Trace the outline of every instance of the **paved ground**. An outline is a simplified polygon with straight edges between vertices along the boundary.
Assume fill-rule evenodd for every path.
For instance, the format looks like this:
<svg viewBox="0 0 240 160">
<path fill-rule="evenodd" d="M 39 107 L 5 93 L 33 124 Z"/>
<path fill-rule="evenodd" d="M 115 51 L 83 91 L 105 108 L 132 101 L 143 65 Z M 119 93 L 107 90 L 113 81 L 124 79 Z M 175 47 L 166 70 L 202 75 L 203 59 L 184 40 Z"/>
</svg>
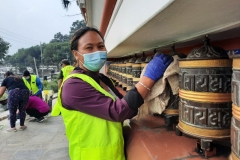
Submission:
<svg viewBox="0 0 240 160">
<path fill-rule="evenodd" d="M 29 120 L 26 120 L 27 129 L 23 131 L 11 132 L 10 133 L 5 131 L 9 126 L 9 120 L 5 119 L 5 120 L 0 121 L 0 160 L 69 160 L 68 149 L 68 142 L 65 135 L 65 129 L 61 117 L 47 117 L 47 120 L 41 123 L 35 122 L 29 122 Z M 8 114 L 7 110 L 6 112 L 1 112 L 0 117 Z M 19 122 L 16 127 L 19 128 Z"/>
</svg>

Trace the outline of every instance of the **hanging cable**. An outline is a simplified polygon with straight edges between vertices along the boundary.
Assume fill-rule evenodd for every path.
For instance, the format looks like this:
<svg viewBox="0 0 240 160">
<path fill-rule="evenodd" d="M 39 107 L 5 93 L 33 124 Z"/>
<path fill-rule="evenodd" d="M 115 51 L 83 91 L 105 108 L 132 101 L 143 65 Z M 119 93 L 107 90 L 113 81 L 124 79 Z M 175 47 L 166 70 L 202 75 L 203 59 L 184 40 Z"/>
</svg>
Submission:
<svg viewBox="0 0 240 160">
<path fill-rule="evenodd" d="M 1 28 L 0 29 L 15 35 L 17 35 L 24 38 L 29 39 L 29 40 L 39 42 L 39 41 L 25 37 L 17 34 L 9 31 L 5 29 Z"/>
<path fill-rule="evenodd" d="M 29 42 L 33 42 L 32 41 L 23 39 L 24 38 L 20 38 L 16 36 L 2 32 L 1 30 L 0 32 L 2 33 L 12 37 L 20 39 L 21 41 L 25 41 L 29 43 Z"/>
<path fill-rule="evenodd" d="M 34 45 L 38 45 L 37 44 L 24 42 L 22 41 L 15 40 L 13 39 L 1 36 L 0 35 L 1 38 L 8 39 L 18 42 L 26 44 Z"/>
</svg>

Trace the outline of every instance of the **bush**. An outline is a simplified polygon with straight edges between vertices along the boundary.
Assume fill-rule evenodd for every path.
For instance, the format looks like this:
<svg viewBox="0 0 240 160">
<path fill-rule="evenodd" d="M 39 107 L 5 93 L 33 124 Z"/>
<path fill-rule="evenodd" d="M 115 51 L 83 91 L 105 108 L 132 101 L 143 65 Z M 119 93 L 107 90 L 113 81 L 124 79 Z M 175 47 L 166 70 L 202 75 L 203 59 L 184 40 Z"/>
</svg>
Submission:
<svg viewBox="0 0 240 160">
<path fill-rule="evenodd" d="M 55 81 L 47 82 L 49 81 L 44 81 L 43 84 L 43 89 L 46 90 L 53 90 L 55 94 L 56 92 L 57 94 L 58 88 L 58 83 Z"/>
</svg>

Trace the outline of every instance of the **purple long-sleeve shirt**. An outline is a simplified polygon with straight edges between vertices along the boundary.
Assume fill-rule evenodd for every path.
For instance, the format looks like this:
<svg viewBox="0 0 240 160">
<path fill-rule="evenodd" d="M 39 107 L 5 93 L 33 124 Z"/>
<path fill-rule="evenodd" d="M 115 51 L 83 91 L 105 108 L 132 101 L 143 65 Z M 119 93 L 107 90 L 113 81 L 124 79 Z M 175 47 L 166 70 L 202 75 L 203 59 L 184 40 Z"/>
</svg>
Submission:
<svg viewBox="0 0 240 160">
<path fill-rule="evenodd" d="M 143 103 L 143 99 L 139 98 L 138 92 L 136 91 L 131 92 L 124 97 L 120 94 L 116 88 L 112 85 L 110 80 L 106 77 L 102 75 L 101 76 L 97 76 L 81 69 L 77 69 L 72 72 L 73 73 L 87 74 L 91 77 L 98 83 L 100 78 L 120 99 L 115 101 L 98 91 L 89 84 L 80 79 L 76 78 L 71 78 L 66 81 L 63 86 L 62 91 L 62 103 L 65 108 L 71 110 L 76 110 L 82 112 L 101 118 L 108 120 L 114 121 L 121 122 L 127 119 L 131 118 L 136 115 L 138 107 Z M 141 99 L 136 106 L 135 104 L 137 99 Z M 129 107 L 129 103 L 137 107 Z M 132 99 L 133 97 L 133 102 L 126 102 Z M 138 97 L 135 100 L 134 97 Z"/>
</svg>

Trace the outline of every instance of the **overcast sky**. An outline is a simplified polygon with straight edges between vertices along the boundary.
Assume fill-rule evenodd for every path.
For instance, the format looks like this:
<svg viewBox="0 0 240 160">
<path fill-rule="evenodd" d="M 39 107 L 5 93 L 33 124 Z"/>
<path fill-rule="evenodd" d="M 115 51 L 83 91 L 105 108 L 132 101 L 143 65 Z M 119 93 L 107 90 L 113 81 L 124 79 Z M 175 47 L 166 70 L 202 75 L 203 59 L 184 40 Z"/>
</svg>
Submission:
<svg viewBox="0 0 240 160">
<path fill-rule="evenodd" d="M 32 46 L 37 45 L 41 42 L 48 43 L 54 36 L 57 32 L 61 32 L 63 34 L 68 34 L 73 22 L 77 20 L 84 20 L 77 5 L 73 0 L 67 12 L 62 5 L 61 0 L 0 0 L 0 35 L 3 39 L 11 44 L 8 54 L 12 55 L 12 54 L 16 53 L 18 49 L 23 48 L 28 48 Z M 74 15 L 76 14 L 81 14 L 76 16 L 65 16 L 68 15 Z"/>
</svg>

